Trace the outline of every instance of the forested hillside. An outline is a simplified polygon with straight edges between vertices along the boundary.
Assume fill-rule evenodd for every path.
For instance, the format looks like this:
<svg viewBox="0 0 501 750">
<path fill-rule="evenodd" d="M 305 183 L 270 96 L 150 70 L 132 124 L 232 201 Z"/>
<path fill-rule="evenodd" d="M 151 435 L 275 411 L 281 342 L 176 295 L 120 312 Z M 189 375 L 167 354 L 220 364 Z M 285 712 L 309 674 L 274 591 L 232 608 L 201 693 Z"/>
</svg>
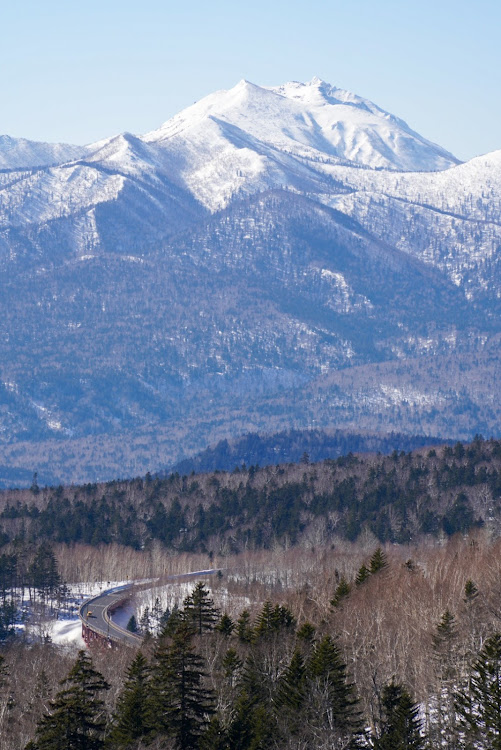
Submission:
<svg viewBox="0 0 501 750">
<path fill-rule="evenodd" d="M 193 457 L 175 464 L 171 469 L 171 473 L 187 474 L 212 472 L 216 470 L 232 471 L 235 467 L 243 464 L 264 466 L 285 463 L 298 463 L 306 452 L 311 462 L 317 462 L 330 458 L 336 458 L 351 453 L 390 453 L 394 450 L 406 451 L 444 441 L 420 435 L 407 435 L 393 432 L 380 434 L 362 433 L 339 429 L 331 430 L 311 429 L 307 430 L 289 429 L 278 433 L 270 434 L 249 433 L 235 440 L 222 440 Z"/>
<path fill-rule="evenodd" d="M 477 438 L 470 444 L 421 449 L 408 453 L 395 451 L 392 455 L 350 455 L 313 464 L 305 452 L 300 463 L 264 467 L 237 467 L 234 471 L 195 475 L 172 474 L 163 479 L 148 476 L 134 480 L 41 489 L 35 480 L 30 490 L 5 491 L 0 494 L 0 537 L 3 545 L 18 541 L 102 544 L 117 543 L 143 550 L 156 542 L 175 551 L 196 551 L 228 554 L 251 548 L 269 548 L 275 546 L 332 544 L 341 539 L 355 540 L 362 534 L 371 534 L 381 542 L 409 542 L 425 535 L 448 536 L 482 526 L 497 532 L 501 527 L 501 441 Z"/>
<path fill-rule="evenodd" d="M 227 558 L 224 573 L 189 587 L 179 599 L 171 591 L 171 608 L 165 611 L 158 626 L 149 628 L 143 616 L 143 650 L 97 648 L 77 653 L 55 647 L 48 638 L 41 644 L 12 638 L 0 654 L 0 732 L 3 750 L 49 750 L 85 747 L 90 736 L 93 748 L 173 750 L 333 750 L 370 748 L 374 750 L 493 750 L 501 733 L 501 712 L 498 698 L 501 678 L 500 591 L 500 543 L 482 531 L 441 544 L 386 546 L 344 543 L 337 549 L 294 549 L 244 554 L 236 558 Z M 76 546 L 68 556 L 60 546 L 63 575 L 78 561 L 100 556 L 97 550 Z M 201 561 L 185 558 L 183 564 L 189 569 Z M 61 745 L 64 730 L 71 734 L 71 741 Z M 169 555 L 158 555 L 157 571 Z M 135 552 L 137 560 L 147 557 L 144 552 Z"/>
</svg>

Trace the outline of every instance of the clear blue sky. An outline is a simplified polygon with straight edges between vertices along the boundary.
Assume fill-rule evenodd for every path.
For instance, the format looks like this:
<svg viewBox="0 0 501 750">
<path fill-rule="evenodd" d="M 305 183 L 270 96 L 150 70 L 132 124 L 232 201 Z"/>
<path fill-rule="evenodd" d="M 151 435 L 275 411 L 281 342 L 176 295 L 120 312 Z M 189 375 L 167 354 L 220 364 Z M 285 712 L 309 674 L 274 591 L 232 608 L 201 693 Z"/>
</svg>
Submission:
<svg viewBox="0 0 501 750">
<path fill-rule="evenodd" d="M 433 0 L 324 0 L 255 1 L 244 4 L 227 0 L 176 2 L 165 0 L 88 0 L 80 4 L 65 0 L 19 0 L 15 3 L 3 3 L 0 12 L 0 133 L 37 140 L 85 143 L 126 130 L 138 134 L 157 127 L 176 112 L 214 90 L 231 87 L 243 77 L 257 84 L 272 85 L 289 80 L 309 80 L 315 75 L 368 98 L 407 121 L 417 131 L 465 159 L 501 147 L 501 54 L 500 50 L 501 4 L 496 0 Z"/>
</svg>

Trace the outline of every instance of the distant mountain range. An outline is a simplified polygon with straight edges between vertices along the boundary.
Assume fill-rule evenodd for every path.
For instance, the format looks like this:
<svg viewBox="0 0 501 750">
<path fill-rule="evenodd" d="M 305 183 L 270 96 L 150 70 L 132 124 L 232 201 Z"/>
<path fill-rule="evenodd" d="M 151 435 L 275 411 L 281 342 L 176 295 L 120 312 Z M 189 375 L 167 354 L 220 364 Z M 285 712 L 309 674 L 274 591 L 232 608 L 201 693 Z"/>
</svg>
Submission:
<svg viewBox="0 0 501 750">
<path fill-rule="evenodd" d="M 44 144 L 0 136 L 0 463 L 72 481 L 88 481 L 160 470 L 222 439 L 257 431 L 269 433 L 292 428 L 342 428 L 466 439 L 481 431 L 487 436 L 500 434 L 501 236 L 501 150 L 463 163 L 369 101 L 315 79 L 266 89 L 245 81 L 204 98 L 144 137 L 123 134 L 86 147 Z"/>
</svg>

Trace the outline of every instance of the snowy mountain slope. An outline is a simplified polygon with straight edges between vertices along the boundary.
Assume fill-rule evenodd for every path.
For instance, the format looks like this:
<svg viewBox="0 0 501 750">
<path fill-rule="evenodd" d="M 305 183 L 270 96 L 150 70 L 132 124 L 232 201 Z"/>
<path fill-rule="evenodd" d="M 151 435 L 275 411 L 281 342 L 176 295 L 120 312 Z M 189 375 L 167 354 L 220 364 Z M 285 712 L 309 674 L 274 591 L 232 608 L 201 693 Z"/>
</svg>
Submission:
<svg viewBox="0 0 501 750">
<path fill-rule="evenodd" d="M 182 229 L 205 213 L 188 192 L 169 178 L 167 166 L 161 170 L 148 151 L 148 147 L 133 136 L 123 135 L 90 147 L 85 159 L 50 167 L 0 172 L 0 261 L 26 261 L 31 257 L 37 262 L 62 262 L 73 257 L 106 251 L 121 252 L 142 252 L 144 247 Z"/>
<path fill-rule="evenodd" d="M 144 140 L 183 155 L 186 165 L 182 171 L 187 187 L 212 210 L 225 206 L 233 195 L 243 189 L 247 192 L 250 181 L 253 190 L 279 187 L 289 182 L 282 173 L 275 171 L 276 165 L 284 163 L 290 174 L 315 171 L 317 182 L 322 172 L 318 167 L 319 163 L 349 163 L 374 168 L 406 170 L 431 170 L 444 169 L 459 162 L 452 155 L 413 132 L 404 122 L 390 115 L 368 101 L 333 87 L 316 78 L 308 84 L 291 83 L 272 89 L 263 88 L 243 80 L 231 90 L 216 92 L 178 114 L 160 128 L 145 135 Z"/>
<path fill-rule="evenodd" d="M 315 79 L 308 84 L 290 83 L 272 90 L 242 81 L 229 91 L 216 92 L 169 120 L 159 129 L 140 137 L 126 133 L 81 148 L 26 144 L 28 151 L 15 163 L 18 168 L 0 173 L 0 246 L 4 258 L 45 257 L 44 242 L 69 256 L 121 249 L 123 252 L 139 252 L 138 242 L 145 249 L 204 215 L 204 208 L 216 212 L 234 200 L 269 189 L 287 188 L 301 193 L 327 196 L 347 192 L 359 176 L 362 185 L 367 172 L 374 174 L 374 168 L 438 170 L 457 163 L 457 159 L 412 131 L 403 122 L 372 103 Z M 25 163 L 32 148 L 33 162 L 28 169 Z M 37 167 L 37 163 L 58 161 L 56 165 Z"/>
<path fill-rule="evenodd" d="M 405 123 L 366 100 L 315 79 L 307 84 L 290 83 L 269 89 L 242 82 L 229 91 L 212 94 L 143 137 L 126 133 L 99 141 L 57 163 L 0 170 L 0 441 L 92 440 L 98 435 L 104 452 L 135 435 L 146 435 L 142 456 L 154 455 L 155 436 L 169 424 L 170 442 L 181 455 L 227 435 L 267 427 L 276 416 L 279 428 L 334 418 L 377 429 L 379 408 L 387 425 L 394 418 L 400 430 L 415 429 L 417 408 L 429 434 L 451 427 L 451 434 L 496 433 L 497 412 L 487 415 L 493 373 L 498 372 L 501 323 L 501 151 L 459 165 L 450 154 L 411 131 Z M 452 361 L 468 368 L 470 354 L 477 358 L 478 380 L 465 395 L 458 380 L 451 389 L 447 380 Z M 375 387 L 381 361 L 389 364 L 385 391 Z M 359 368 L 360 399 L 350 394 L 350 374 Z M 419 365 L 420 358 L 434 355 L 433 375 Z M 467 415 L 454 433 L 454 409 Z M 481 370 L 492 374 L 482 394 Z M 61 446 L 59 466 L 65 463 L 65 448 Z"/>
<path fill-rule="evenodd" d="M 457 159 L 440 147 L 424 139 L 412 130 L 402 121 L 368 101 L 332 86 L 316 78 L 307 84 L 288 83 L 276 88 L 264 88 L 243 80 L 231 90 L 216 92 L 188 108 L 168 121 L 159 129 L 144 136 L 145 141 L 167 143 L 175 139 L 179 142 L 193 140 L 199 137 L 208 120 L 219 121 L 232 125 L 257 140 L 270 145 L 279 150 L 313 158 L 328 156 L 369 167 L 405 170 L 432 170 L 443 169 L 459 163 Z"/>
<path fill-rule="evenodd" d="M 468 163 L 437 173 L 385 173 L 364 171 L 355 178 L 352 169 L 334 168 L 331 173 L 351 191 L 342 195 L 325 194 L 318 199 L 353 217 L 379 238 L 420 259 L 445 271 L 453 282 L 464 289 L 467 296 L 477 299 L 485 297 L 493 301 L 501 299 L 501 275 L 499 271 L 499 248 L 501 244 L 501 151 L 473 159 Z"/>
<path fill-rule="evenodd" d="M 474 314 L 460 290 L 438 270 L 370 234 L 363 226 L 346 215 L 291 192 L 274 191 L 246 199 L 213 216 L 194 229 L 176 237 L 175 244 L 169 244 L 161 253 L 178 253 L 191 260 L 200 273 L 205 270 L 226 285 L 230 278 L 236 287 L 244 281 L 262 292 L 267 289 L 275 304 L 293 307 L 304 320 L 308 315 L 327 331 L 345 335 L 345 329 L 350 329 L 350 349 L 363 356 L 361 347 L 353 345 L 356 326 L 372 330 L 373 343 L 403 334 L 405 328 L 425 330 L 428 324 L 451 326 L 460 309 L 463 327 L 474 321 Z"/>
<path fill-rule="evenodd" d="M 268 394 L 338 368 L 395 357 L 419 353 L 431 330 L 451 331 L 459 339 L 476 320 L 459 290 L 437 271 L 374 239 L 350 218 L 293 193 L 279 191 L 250 198 L 199 224 L 144 258 L 106 254 L 67 262 L 57 267 L 27 271 L 4 280 L 0 302 L 0 443 L 7 436 L 74 436 L 146 427 L 200 410 L 200 392 L 208 392 L 215 411 L 223 400 Z M 459 312 L 462 329 L 454 323 Z"/>
<path fill-rule="evenodd" d="M 321 131 L 324 138 L 334 146 L 337 155 L 350 161 L 375 168 L 385 168 L 414 171 L 441 170 L 459 162 L 454 156 L 439 146 L 425 139 L 416 132 L 410 129 L 407 123 L 382 109 L 370 101 L 345 90 L 332 86 L 316 77 L 309 83 L 290 82 L 270 90 L 304 105 L 308 110 L 309 117 Z"/>
<path fill-rule="evenodd" d="M 20 138 L 14 138 L 7 135 L 0 135 L 0 169 L 19 169 L 60 164 L 71 160 L 80 158 L 85 155 L 88 147 L 63 144 L 50 144 L 42 142 L 36 142 Z"/>
<path fill-rule="evenodd" d="M 344 167 L 323 167 L 332 177 L 346 185 L 351 190 L 386 195 L 417 204 L 472 221 L 491 221 L 500 223 L 501 197 L 501 150 L 472 159 L 468 162 L 440 172 L 409 172 L 405 173 L 385 172 L 374 170 L 355 171 Z"/>
</svg>

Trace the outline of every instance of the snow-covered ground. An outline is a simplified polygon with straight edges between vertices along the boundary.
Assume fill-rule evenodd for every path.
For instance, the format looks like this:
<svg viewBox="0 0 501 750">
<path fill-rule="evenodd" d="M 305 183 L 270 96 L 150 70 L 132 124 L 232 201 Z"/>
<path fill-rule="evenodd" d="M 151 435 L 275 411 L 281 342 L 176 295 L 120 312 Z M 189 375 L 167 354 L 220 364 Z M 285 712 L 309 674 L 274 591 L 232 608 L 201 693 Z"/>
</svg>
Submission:
<svg viewBox="0 0 501 750">
<path fill-rule="evenodd" d="M 48 634 L 54 644 L 61 645 L 66 645 L 71 644 L 80 649 L 85 647 L 85 643 L 82 637 L 82 626 L 80 621 L 77 617 L 76 619 L 67 619 L 51 621 L 47 628 Z"/>
<path fill-rule="evenodd" d="M 53 643 L 62 646 L 73 645 L 77 648 L 85 648 L 81 630 L 81 623 L 78 617 L 78 609 L 84 601 L 103 592 L 132 584 L 143 585 L 151 581 L 154 585 L 155 579 L 139 579 L 132 581 L 104 581 L 92 583 L 82 582 L 68 585 L 70 593 L 65 602 L 65 606 L 59 612 L 58 616 L 49 616 L 40 623 L 19 626 L 23 629 L 27 628 L 32 638 L 42 638 L 49 637 Z M 150 589 L 137 592 L 133 599 L 114 612 L 112 620 L 121 627 L 126 627 L 130 618 L 134 613 L 138 622 L 148 605 L 151 611 L 158 596 L 164 611 L 168 607 L 170 611 L 176 606 L 182 607 L 184 598 L 189 594 L 198 579 L 192 578 L 179 581 L 173 581 L 161 587 L 154 586 Z M 25 601 L 23 605 L 24 609 L 29 612 L 29 602 Z M 201 577 L 212 571 L 200 571 Z"/>
<path fill-rule="evenodd" d="M 69 594 L 57 614 L 50 612 L 50 603 L 48 603 L 47 614 L 40 621 L 36 621 L 31 615 L 31 604 L 26 598 L 21 606 L 26 618 L 25 622 L 16 626 L 16 630 L 25 630 L 28 638 L 35 640 L 49 638 L 52 643 L 63 646 L 73 645 L 77 648 L 84 648 L 85 644 L 83 640 L 81 623 L 78 617 L 78 609 L 85 600 L 108 589 L 126 585 L 128 581 L 104 581 L 95 583 L 83 582 L 68 584 Z"/>
</svg>

